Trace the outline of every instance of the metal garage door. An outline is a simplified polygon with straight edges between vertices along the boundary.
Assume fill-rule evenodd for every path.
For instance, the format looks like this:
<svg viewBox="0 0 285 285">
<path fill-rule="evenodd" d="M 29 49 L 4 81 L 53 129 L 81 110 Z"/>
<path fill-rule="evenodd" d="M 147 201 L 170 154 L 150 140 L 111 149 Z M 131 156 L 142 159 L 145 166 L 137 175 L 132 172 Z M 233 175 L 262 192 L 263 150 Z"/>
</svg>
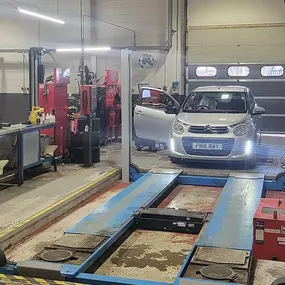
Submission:
<svg viewBox="0 0 285 285">
<path fill-rule="evenodd" d="M 265 108 L 267 112 L 264 116 L 262 131 L 268 133 L 285 133 L 285 64 L 239 64 L 218 64 L 196 65 L 192 64 L 188 66 L 188 88 L 187 95 L 193 89 L 200 86 L 215 85 L 234 85 L 245 86 L 251 89 L 257 102 L 260 106 Z"/>
</svg>

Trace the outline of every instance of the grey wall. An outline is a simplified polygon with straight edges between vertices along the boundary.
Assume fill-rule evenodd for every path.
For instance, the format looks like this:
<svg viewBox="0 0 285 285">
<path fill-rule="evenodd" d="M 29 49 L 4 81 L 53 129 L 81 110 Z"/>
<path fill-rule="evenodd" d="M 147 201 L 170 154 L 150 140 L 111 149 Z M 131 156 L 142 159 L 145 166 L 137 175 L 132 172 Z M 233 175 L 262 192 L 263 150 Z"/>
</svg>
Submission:
<svg viewBox="0 0 285 285">
<path fill-rule="evenodd" d="M 28 48 L 34 46 L 42 46 L 46 48 L 75 47 L 80 47 L 80 33 L 81 29 L 80 24 L 80 0 L 51 0 L 47 1 L 41 0 L 22 0 L 20 1 L 0 0 L 0 48 Z M 21 88 L 28 86 L 28 78 L 27 57 L 24 59 L 22 54 L 10 53 L 0 53 L 0 93 L 22 93 Z M 72 72 L 71 76 L 75 79 L 80 59 L 80 54 L 54 54 L 55 61 L 49 56 L 44 56 L 44 62 L 47 67 L 46 74 L 49 75 L 52 71 L 52 67 L 70 67 Z M 18 5 L 22 8 L 36 12 L 40 10 L 40 13 L 64 20 L 67 24 L 61 25 L 47 21 L 40 21 L 36 18 L 21 14 L 17 10 Z M 84 14 L 90 14 L 90 0 L 84 0 Z M 68 90 L 74 93 L 77 89 L 76 83 L 73 79 Z M 90 38 L 90 30 L 87 26 L 86 33 L 87 38 Z"/>
<path fill-rule="evenodd" d="M 137 35 L 137 45 L 142 46 L 167 45 L 168 23 L 168 13 L 167 0 L 92 0 L 92 16 L 135 30 Z M 173 19 L 172 28 L 174 32 L 172 37 L 173 43 L 172 49 L 167 53 L 164 51 L 151 50 L 133 52 L 133 87 L 137 93 L 137 84 L 146 82 L 155 87 L 161 88 L 165 86 L 169 89 L 173 81 L 181 81 L 180 52 L 180 37 L 179 32 L 181 23 L 184 19 L 180 16 L 183 12 L 183 6 L 184 0 L 173 0 Z M 122 46 L 133 44 L 133 34 L 124 30 L 103 24 L 93 20 L 92 23 L 92 33 L 93 39 L 95 44 Z M 97 71 L 99 77 L 103 76 L 105 69 L 113 69 L 120 70 L 120 54 L 107 55 L 97 56 Z M 152 68 L 145 70 L 139 67 L 138 61 L 140 56 L 145 53 L 151 54 L 156 60 L 155 64 Z"/>
<path fill-rule="evenodd" d="M 237 1 L 229 0 L 189 0 L 189 9 L 188 13 L 189 17 L 189 63 L 201 63 L 210 62 L 214 63 L 243 62 L 261 63 L 268 62 L 285 62 L 284 48 L 285 44 L 285 4 L 283 0 L 241 0 Z M 280 26 L 278 27 L 263 27 L 269 24 L 272 26 Z M 227 25 L 231 25 L 232 29 L 228 29 Z"/>
</svg>

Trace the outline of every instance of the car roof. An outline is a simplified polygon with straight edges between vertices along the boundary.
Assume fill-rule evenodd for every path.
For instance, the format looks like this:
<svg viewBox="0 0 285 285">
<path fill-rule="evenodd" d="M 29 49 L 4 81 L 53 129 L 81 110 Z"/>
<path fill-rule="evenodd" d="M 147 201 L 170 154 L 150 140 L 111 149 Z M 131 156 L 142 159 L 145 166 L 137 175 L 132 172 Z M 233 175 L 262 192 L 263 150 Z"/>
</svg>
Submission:
<svg viewBox="0 0 285 285">
<path fill-rule="evenodd" d="M 243 86 L 205 86 L 203 87 L 199 87 L 193 90 L 193 92 L 246 92 L 248 88 Z"/>
</svg>

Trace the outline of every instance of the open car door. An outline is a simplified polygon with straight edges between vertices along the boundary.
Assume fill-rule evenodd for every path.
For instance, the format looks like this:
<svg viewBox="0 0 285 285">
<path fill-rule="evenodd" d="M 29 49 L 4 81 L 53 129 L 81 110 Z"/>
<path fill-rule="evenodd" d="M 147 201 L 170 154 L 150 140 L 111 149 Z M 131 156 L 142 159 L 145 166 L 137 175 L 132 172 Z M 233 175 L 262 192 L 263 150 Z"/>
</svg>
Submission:
<svg viewBox="0 0 285 285">
<path fill-rule="evenodd" d="M 162 90 L 154 88 L 148 87 L 142 87 L 139 96 L 138 103 L 134 111 L 134 123 L 136 134 L 138 138 L 156 141 L 158 143 L 164 143 L 168 145 L 169 138 L 170 132 L 173 122 L 180 107 L 179 103 L 170 95 Z"/>
</svg>

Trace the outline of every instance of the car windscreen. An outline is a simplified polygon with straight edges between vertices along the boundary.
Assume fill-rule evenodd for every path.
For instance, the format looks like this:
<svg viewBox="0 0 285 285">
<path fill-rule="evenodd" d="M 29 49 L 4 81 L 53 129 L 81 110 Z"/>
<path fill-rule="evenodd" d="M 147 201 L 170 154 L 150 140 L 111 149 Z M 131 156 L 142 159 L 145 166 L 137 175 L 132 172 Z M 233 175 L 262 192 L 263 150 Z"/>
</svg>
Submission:
<svg viewBox="0 0 285 285">
<path fill-rule="evenodd" d="M 191 94 L 186 100 L 183 105 L 181 109 L 182 112 L 197 113 L 246 113 L 247 111 L 246 97 L 246 93 L 242 92 L 225 92 L 218 91 L 214 92 L 195 92 Z"/>
</svg>

